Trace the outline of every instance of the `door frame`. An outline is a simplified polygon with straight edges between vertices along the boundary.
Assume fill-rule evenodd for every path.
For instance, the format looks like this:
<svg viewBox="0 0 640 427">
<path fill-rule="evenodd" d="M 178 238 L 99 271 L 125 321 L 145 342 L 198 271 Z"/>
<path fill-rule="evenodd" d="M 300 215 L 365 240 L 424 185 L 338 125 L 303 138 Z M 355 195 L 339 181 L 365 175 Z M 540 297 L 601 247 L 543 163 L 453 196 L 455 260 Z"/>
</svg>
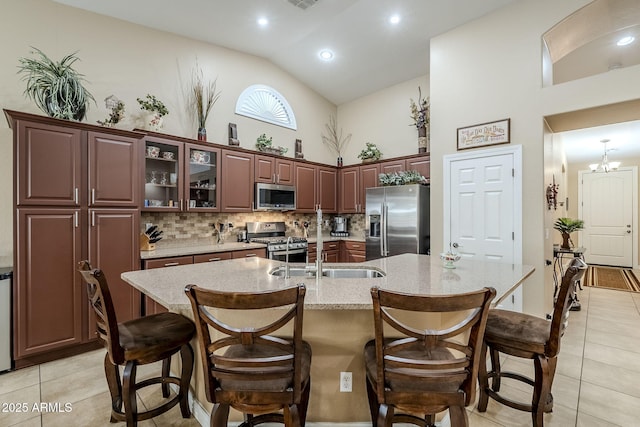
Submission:
<svg viewBox="0 0 640 427">
<path fill-rule="evenodd" d="M 451 202 L 451 194 L 450 190 L 451 180 L 450 175 L 452 162 L 457 161 L 498 156 L 507 154 L 513 155 L 514 181 L 514 195 L 513 199 L 514 205 L 514 246 L 513 263 L 518 264 L 522 264 L 522 244 L 523 240 L 522 221 L 522 145 L 511 145 L 501 147 L 460 153 L 456 153 L 443 156 L 443 220 L 444 224 L 443 237 L 443 251 L 445 252 L 449 250 L 448 246 L 451 239 L 451 212 L 450 208 Z"/>
<path fill-rule="evenodd" d="M 619 171 L 630 170 L 632 173 L 632 252 L 632 268 L 636 269 L 640 269 L 640 264 L 638 260 L 638 207 L 638 166 L 619 167 Z M 589 170 L 578 170 L 578 185 L 577 189 L 578 195 L 578 218 L 582 218 L 583 214 L 583 199 L 582 195 L 583 185 L 583 175 L 594 173 Z M 583 234 L 580 230 L 578 233 L 578 245 L 582 247 L 583 241 Z"/>
</svg>

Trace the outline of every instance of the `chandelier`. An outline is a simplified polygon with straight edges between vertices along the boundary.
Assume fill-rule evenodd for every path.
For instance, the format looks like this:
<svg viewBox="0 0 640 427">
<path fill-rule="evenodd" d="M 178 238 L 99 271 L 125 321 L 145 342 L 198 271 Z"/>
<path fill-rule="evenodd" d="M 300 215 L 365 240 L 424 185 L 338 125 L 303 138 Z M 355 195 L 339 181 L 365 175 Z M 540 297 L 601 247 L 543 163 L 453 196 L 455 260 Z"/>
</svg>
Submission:
<svg viewBox="0 0 640 427">
<path fill-rule="evenodd" d="M 598 164 L 599 163 L 590 164 L 589 167 L 592 172 L 603 172 L 607 173 L 610 171 L 614 171 L 618 169 L 621 163 L 616 161 L 614 162 L 609 162 L 607 154 L 608 149 L 607 151 L 606 144 L 611 140 L 607 139 L 602 139 L 600 142 L 604 144 L 604 153 L 602 157 L 602 162 Z"/>
</svg>

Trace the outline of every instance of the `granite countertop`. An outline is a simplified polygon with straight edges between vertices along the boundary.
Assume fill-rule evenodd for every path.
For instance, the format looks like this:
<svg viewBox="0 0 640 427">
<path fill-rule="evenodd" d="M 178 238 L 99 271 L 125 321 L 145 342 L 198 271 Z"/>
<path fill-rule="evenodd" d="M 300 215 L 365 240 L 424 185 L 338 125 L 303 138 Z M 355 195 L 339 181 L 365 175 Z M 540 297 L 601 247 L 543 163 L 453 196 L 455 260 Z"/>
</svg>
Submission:
<svg viewBox="0 0 640 427">
<path fill-rule="evenodd" d="M 293 277 L 287 279 L 269 275 L 269 271 L 285 263 L 256 257 L 217 262 L 196 264 L 127 272 L 122 274 L 122 279 L 170 310 L 178 312 L 190 310 L 189 302 L 184 292 L 185 285 L 194 284 L 206 288 L 238 292 L 252 292 L 279 289 L 303 283 L 307 286 L 305 309 L 368 309 L 372 307 L 369 289 L 373 286 L 409 293 L 434 295 L 463 293 L 489 286 L 494 287 L 498 294 L 492 305 L 497 304 L 519 286 L 535 269 L 531 266 L 462 260 L 456 263 L 457 269 L 446 269 L 439 258 L 426 255 L 404 254 L 387 258 L 359 263 L 324 264 L 324 268 L 332 266 L 339 268 L 359 268 L 374 267 L 385 272 L 386 276 L 382 278 L 352 279 L 323 277 L 318 284 L 315 278 Z M 304 267 L 304 264 L 291 264 L 292 267 Z"/>
<path fill-rule="evenodd" d="M 158 245 L 158 249 L 151 251 L 140 251 L 140 258 L 141 260 L 191 255 L 231 251 L 235 251 L 247 249 L 266 248 L 266 244 L 228 241 L 222 244 L 208 244 L 200 242 L 191 243 L 187 242 L 180 245 L 170 246 L 166 246 Z M 352 236 L 346 237 L 335 237 L 327 235 L 323 237 L 323 242 L 344 240 L 364 242 L 365 238 Z M 316 243 L 317 239 L 315 235 L 307 238 L 308 243 Z"/>
<path fill-rule="evenodd" d="M 202 243 L 190 245 L 159 247 L 158 249 L 151 251 L 140 251 L 140 257 L 142 260 L 189 255 L 222 252 L 243 250 L 247 249 L 266 248 L 266 244 L 237 242 L 226 242 L 222 244 L 202 244 Z"/>
</svg>

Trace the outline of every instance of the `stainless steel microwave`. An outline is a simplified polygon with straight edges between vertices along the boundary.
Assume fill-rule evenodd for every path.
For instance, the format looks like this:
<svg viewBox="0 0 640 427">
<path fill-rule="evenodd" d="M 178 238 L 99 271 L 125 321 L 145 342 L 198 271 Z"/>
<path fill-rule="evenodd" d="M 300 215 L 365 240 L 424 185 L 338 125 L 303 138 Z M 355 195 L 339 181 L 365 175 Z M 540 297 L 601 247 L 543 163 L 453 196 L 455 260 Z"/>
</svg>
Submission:
<svg viewBox="0 0 640 427">
<path fill-rule="evenodd" d="M 296 206 L 296 192 L 294 186 L 262 183 L 256 183 L 255 192 L 255 210 L 295 210 Z"/>
</svg>

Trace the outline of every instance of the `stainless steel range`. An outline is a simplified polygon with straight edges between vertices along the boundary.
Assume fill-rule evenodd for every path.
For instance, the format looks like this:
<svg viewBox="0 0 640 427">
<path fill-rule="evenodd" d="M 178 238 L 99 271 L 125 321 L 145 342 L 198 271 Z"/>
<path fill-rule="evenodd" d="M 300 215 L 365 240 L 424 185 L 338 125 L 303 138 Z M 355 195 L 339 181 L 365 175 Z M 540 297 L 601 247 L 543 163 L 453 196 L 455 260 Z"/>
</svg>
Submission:
<svg viewBox="0 0 640 427">
<path fill-rule="evenodd" d="M 293 236 L 289 237 L 285 236 L 286 226 L 284 222 L 247 222 L 247 238 L 250 242 L 267 244 L 267 254 L 268 258 L 280 261 L 286 261 L 287 245 L 287 239 L 289 242 L 289 262 L 307 262 L 308 244 L 306 238 Z"/>
</svg>

